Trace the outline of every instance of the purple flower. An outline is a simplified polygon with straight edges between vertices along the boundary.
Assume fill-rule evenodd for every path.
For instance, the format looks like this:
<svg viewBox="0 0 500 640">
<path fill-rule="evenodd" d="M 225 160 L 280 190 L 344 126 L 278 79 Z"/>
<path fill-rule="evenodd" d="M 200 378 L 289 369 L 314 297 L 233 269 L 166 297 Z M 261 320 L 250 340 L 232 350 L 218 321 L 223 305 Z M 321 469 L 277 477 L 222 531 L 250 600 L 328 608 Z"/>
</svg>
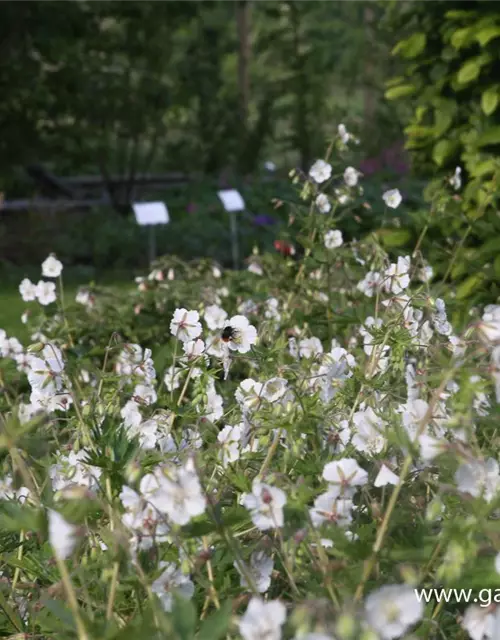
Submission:
<svg viewBox="0 0 500 640">
<path fill-rule="evenodd" d="M 276 223 L 276 219 L 269 215 L 265 214 L 260 214 L 253 217 L 253 224 L 257 226 L 268 226 L 273 225 Z"/>
</svg>

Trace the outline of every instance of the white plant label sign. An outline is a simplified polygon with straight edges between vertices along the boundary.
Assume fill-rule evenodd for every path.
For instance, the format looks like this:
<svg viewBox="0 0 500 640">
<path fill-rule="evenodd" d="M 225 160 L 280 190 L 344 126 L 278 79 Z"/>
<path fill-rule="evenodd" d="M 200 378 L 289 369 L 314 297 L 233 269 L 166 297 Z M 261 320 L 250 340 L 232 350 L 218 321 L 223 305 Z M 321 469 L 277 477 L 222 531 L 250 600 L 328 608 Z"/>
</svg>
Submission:
<svg viewBox="0 0 500 640">
<path fill-rule="evenodd" d="M 222 190 L 218 192 L 218 196 L 227 212 L 234 212 L 241 211 L 245 210 L 245 204 L 243 199 L 241 195 L 238 190 L 233 189 L 228 190 Z"/>
<path fill-rule="evenodd" d="M 136 222 L 141 226 L 155 225 L 162 224 L 167 224 L 170 220 L 168 210 L 164 202 L 146 202 L 144 203 L 134 203 L 133 206 Z"/>
</svg>

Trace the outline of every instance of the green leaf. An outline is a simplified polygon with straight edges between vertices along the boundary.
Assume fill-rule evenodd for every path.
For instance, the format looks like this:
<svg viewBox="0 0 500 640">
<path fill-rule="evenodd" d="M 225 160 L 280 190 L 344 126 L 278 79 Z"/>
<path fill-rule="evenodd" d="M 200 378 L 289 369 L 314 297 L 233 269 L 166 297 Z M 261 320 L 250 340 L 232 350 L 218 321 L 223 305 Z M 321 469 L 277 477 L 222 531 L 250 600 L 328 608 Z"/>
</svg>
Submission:
<svg viewBox="0 0 500 640">
<path fill-rule="evenodd" d="M 483 281 L 485 276 L 481 273 L 477 273 L 467 278 L 464 282 L 461 283 L 456 292 L 456 296 L 458 300 L 462 300 L 470 296 L 481 285 Z"/>
<path fill-rule="evenodd" d="M 194 637 L 197 617 L 195 607 L 191 600 L 174 593 L 174 604 L 172 614 L 172 619 L 174 628 L 180 640 L 192 640 Z"/>
<path fill-rule="evenodd" d="M 462 66 L 457 75 L 457 81 L 461 84 L 466 84 L 476 79 L 480 73 L 481 67 L 476 58 L 468 61 Z"/>
<path fill-rule="evenodd" d="M 493 39 L 500 36 L 500 26 L 496 25 L 492 25 L 485 28 L 478 32 L 475 37 L 479 44 L 484 47 L 486 45 Z"/>
<path fill-rule="evenodd" d="M 441 140 L 437 142 L 433 149 L 432 156 L 434 161 L 438 166 L 442 166 L 446 161 L 452 154 L 456 146 L 455 144 L 448 140 Z"/>
<path fill-rule="evenodd" d="M 388 100 L 392 100 L 411 95 L 417 92 L 417 88 L 415 85 L 407 84 L 396 86 L 389 89 L 385 92 L 385 98 Z"/>
<path fill-rule="evenodd" d="M 481 134 L 479 136 L 476 142 L 477 146 L 480 147 L 490 145 L 500 144 L 500 125 L 495 127 L 491 127 Z"/>
<path fill-rule="evenodd" d="M 411 234 L 408 230 L 404 229 L 380 229 L 377 233 L 380 240 L 384 246 L 389 248 L 402 246 L 409 242 L 411 238 Z"/>
<path fill-rule="evenodd" d="M 425 34 L 420 32 L 414 34 L 408 38 L 399 42 L 392 51 L 392 55 L 399 55 L 407 59 L 411 59 L 417 57 L 425 48 L 427 40 Z"/>
<path fill-rule="evenodd" d="M 496 110 L 498 103 L 498 90 L 497 86 L 493 86 L 495 87 L 491 87 L 484 92 L 483 93 L 481 99 L 481 107 L 483 111 L 486 115 L 490 115 Z"/>
<path fill-rule="evenodd" d="M 472 177 L 481 177 L 493 173 L 498 165 L 494 159 L 489 159 L 484 161 L 477 164 L 472 165 L 470 169 L 470 173 Z"/>
<path fill-rule="evenodd" d="M 5 614 L 7 618 L 11 623 L 16 631 L 21 632 L 23 631 L 23 624 L 21 619 L 8 603 L 8 602 L 1 590 L 0 593 L 0 608 Z"/>
<path fill-rule="evenodd" d="M 221 640 L 226 634 L 230 624 L 232 612 L 232 602 L 229 600 L 224 603 L 219 610 L 214 613 L 204 621 L 197 636 L 198 640 Z"/>
<path fill-rule="evenodd" d="M 42 598 L 42 602 L 46 611 L 49 611 L 57 619 L 61 626 L 70 629 L 75 630 L 76 628 L 73 616 L 71 610 L 58 600 L 47 598 Z"/>
<path fill-rule="evenodd" d="M 451 37 L 451 44 L 455 49 L 459 49 L 471 42 L 473 34 L 473 28 L 469 27 L 456 30 Z"/>
</svg>

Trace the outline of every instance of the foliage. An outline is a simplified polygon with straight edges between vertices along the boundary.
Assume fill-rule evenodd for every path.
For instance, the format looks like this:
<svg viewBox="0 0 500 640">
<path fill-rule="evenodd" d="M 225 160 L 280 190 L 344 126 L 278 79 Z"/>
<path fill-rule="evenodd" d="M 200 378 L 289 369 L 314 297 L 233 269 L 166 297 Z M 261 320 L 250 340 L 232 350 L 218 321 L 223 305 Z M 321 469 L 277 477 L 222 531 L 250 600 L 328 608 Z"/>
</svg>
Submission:
<svg viewBox="0 0 500 640">
<path fill-rule="evenodd" d="M 26 350 L 13 338 L 0 334 L 0 466 L 0 519 L 2 563 L 0 631 L 4 636 L 27 634 L 70 639 L 147 637 L 177 640 L 231 638 L 390 640 L 415 632 L 420 638 L 461 637 L 460 626 L 477 638 L 477 628 L 498 629 L 498 511 L 500 491 L 497 426 L 500 394 L 500 307 L 490 306 L 480 321 L 478 312 L 454 329 L 417 245 L 414 255 L 391 261 L 381 241 L 393 246 L 389 233 L 344 242 L 336 224 L 364 199 L 358 173 L 347 172 L 345 180 L 328 162 L 319 162 L 305 175 L 295 173 L 296 202 L 286 206 L 298 251 L 253 254 L 248 270 L 231 272 L 208 260 L 189 263 L 170 257 L 161 258 L 133 292 L 87 288 L 73 301 L 64 296 L 62 264 L 53 256 L 44 261 L 41 271 L 58 282 L 57 301 L 42 305 L 34 301 L 29 321 L 34 343 Z M 418 602 L 415 587 L 473 588 L 479 604 L 449 601 Z M 47 302 L 46 293 L 24 281 L 22 297 Z M 337 139 L 334 157 L 340 163 L 346 146 Z"/>
<path fill-rule="evenodd" d="M 364 3 L 271 1 L 248 3 L 249 58 L 244 72 L 249 89 L 243 117 L 241 110 L 242 90 L 239 74 L 240 43 L 237 36 L 235 2 L 174 2 L 162 3 L 98 2 L 57 3 L 50 1 L 22 3 L 8 2 L 0 4 L 1 71 L 0 140 L 2 191 L 26 191 L 18 170 L 21 166 L 38 161 L 59 174 L 101 173 L 106 179 L 114 173 L 128 180 L 140 173 L 169 170 L 218 175 L 229 167 L 240 175 L 254 174 L 266 159 L 288 167 L 296 163 L 306 168 L 346 115 L 365 130 L 361 132 L 375 147 L 400 136 L 392 107 L 377 100 L 381 96 L 389 35 L 378 26 L 383 9 L 375 5 L 366 10 Z M 107 188 L 118 211 L 132 198 L 131 183 L 119 194 L 108 180 Z"/>
<path fill-rule="evenodd" d="M 463 296 L 476 300 L 498 295 L 497 283 L 500 275 L 500 263 L 497 259 L 497 248 L 500 242 L 500 223 L 497 213 L 497 189 L 500 166 L 498 162 L 500 121 L 498 107 L 499 87 L 498 82 L 500 15 L 497 3 L 478 1 L 471 2 L 400 3 L 395 9 L 394 26 L 405 34 L 392 52 L 405 61 L 405 73 L 390 82 L 386 93 L 388 99 L 399 99 L 413 105 L 413 114 L 406 129 L 407 147 L 412 153 L 415 171 L 423 175 L 439 175 L 427 189 L 427 200 L 436 204 L 435 193 L 441 189 L 440 180 L 449 178 L 457 164 L 462 168 L 462 178 L 466 185 L 452 215 L 442 215 L 443 202 L 439 202 L 432 217 L 422 216 L 420 225 L 429 229 L 427 237 L 434 247 L 424 242 L 424 249 L 433 262 L 450 236 L 453 244 L 457 236 L 464 241 L 449 276 Z M 440 273 L 447 272 L 446 258 Z"/>
</svg>

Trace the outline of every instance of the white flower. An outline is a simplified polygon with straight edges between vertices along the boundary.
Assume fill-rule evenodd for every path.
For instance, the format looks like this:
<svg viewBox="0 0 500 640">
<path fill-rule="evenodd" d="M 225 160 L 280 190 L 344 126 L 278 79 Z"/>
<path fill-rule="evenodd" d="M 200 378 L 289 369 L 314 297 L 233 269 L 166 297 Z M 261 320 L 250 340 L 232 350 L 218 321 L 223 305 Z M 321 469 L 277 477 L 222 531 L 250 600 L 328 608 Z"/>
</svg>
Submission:
<svg viewBox="0 0 500 640">
<path fill-rule="evenodd" d="M 341 527 L 347 527 L 352 521 L 352 517 L 351 512 L 353 507 L 353 503 L 351 499 L 339 498 L 338 490 L 334 489 L 326 492 L 317 497 L 314 503 L 314 507 L 310 509 L 311 520 L 314 527 L 320 527 L 324 522 L 333 523 Z"/>
<path fill-rule="evenodd" d="M 365 278 L 358 283 L 357 288 L 359 290 L 367 296 L 372 297 L 377 290 L 381 285 L 382 281 L 382 275 L 378 272 L 371 271 L 366 274 Z"/>
<path fill-rule="evenodd" d="M 55 283 L 42 281 L 40 280 L 36 286 L 36 297 L 39 303 L 45 306 L 50 304 L 54 302 L 57 298 L 56 293 L 56 287 Z"/>
<path fill-rule="evenodd" d="M 69 524 L 59 513 L 51 509 L 48 510 L 49 528 L 49 540 L 55 554 L 58 558 L 63 560 L 69 556 L 72 552 L 77 540 L 76 536 L 77 532 L 77 528 L 73 525 Z"/>
<path fill-rule="evenodd" d="M 470 462 L 461 464 L 455 474 L 455 479 L 459 491 L 470 494 L 475 497 L 483 497 L 487 502 L 491 502 L 498 492 L 500 488 L 500 484 L 499 463 L 494 459 L 490 457 L 487 461 L 478 460 L 474 460 Z"/>
<path fill-rule="evenodd" d="M 365 613 L 368 622 L 379 635 L 382 640 L 393 640 L 402 636 L 405 632 L 422 618 L 424 608 L 422 603 L 415 596 L 414 588 L 404 585 L 390 585 L 382 587 L 369 595 L 365 603 Z"/>
<path fill-rule="evenodd" d="M 354 413 L 353 418 L 353 422 L 355 426 L 355 430 L 352 439 L 353 446 L 359 451 L 366 454 L 373 455 L 379 454 L 385 447 L 387 442 L 384 435 L 385 427 L 384 422 L 376 415 L 370 406 L 366 410 Z"/>
<path fill-rule="evenodd" d="M 262 276 L 264 272 L 263 271 L 262 267 L 255 261 L 251 261 L 248 266 L 247 270 L 251 273 L 252 273 L 256 275 Z"/>
<path fill-rule="evenodd" d="M 37 295 L 37 288 L 35 284 L 31 282 L 28 278 L 24 278 L 19 286 L 19 291 L 23 300 L 23 301 L 27 302 L 36 300 Z"/>
<path fill-rule="evenodd" d="M 387 207 L 394 209 L 398 208 L 402 201 L 402 196 L 398 189 L 393 189 L 385 192 L 382 197 Z"/>
<path fill-rule="evenodd" d="M 148 486 L 149 490 L 148 500 L 159 511 L 166 514 L 172 522 L 181 525 L 185 525 L 194 517 L 205 512 L 206 501 L 201 489 L 200 483 L 192 462 L 188 461 L 183 467 L 168 467 L 164 469 L 156 469 L 154 474 L 149 474 L 141 480 L 141 491 L 143 486 Z"/>
<path fill-rule="evenodd" d="M 328 213 L 331 209 L 331 204 L 328 198 L 325 194 L 321 193 L 316 197 L 316 198 L 315 202 L 317 207 L 320 212 L 320 213 L 324 214 Z"/>
<path fill-rule="evenodd" d="M 329 230 L 324 236 L 324 244 L 327 249 L 334 249 L 340 247 L 343 243 L 343 239 L 341 231 L 337 230 Z"/>
<path fill-rule="evenodd" d="M 241 382 L 235 393 L 235 400 L 246 410 L 253 410 L 258 408 L 261 402 L 263 388 L 263 384 L 256 381 L 250 378 L 247 378 Z"/>
<path fill-rule="evenodd" d="M 450 179 L 449 177 L 449 182 L 452 187 L 456 190 L 458 190 L 461 188 L 462 184 L 461 174 L 462 170 L 460 166 L 456 166 L 454 174 Z"/>
<path fill-rule="evenodd" d="M 222 417 L 224 411 L 223 408 L 223 399 L 221 395 L 217 394 L 215 387 L 214 381 L 210 379 L 206 392 L 207 401 L 203 412 L 205 419 L 214 422 L 218 420 Z"/>
<path fill-rule="evenodd" d="M 432 280 L 434 273 L 433 267 L 428 265 L 420 269 L 418 273 L 418 276 L 421 281 L 425 283 L 430 282 L 430 280 Z"/>
<path fill-rule="evenodd" d="M 410 269 L 410 256 L 403 257 L 399 256 L 397 264 L 393 263 L 390 266 L 385 272 L 385 278 L 384 285 L 387 292 L 391 292 L 395 295 L 402 293 L 402 291 L 408 287 L 410 280 L 408 273 Z"/>
<path fill-rule="evenodd" d="M 204 341 L 198 338 L 199 339 L 184 342 L 183 346 L 183 350 L 186 356 L 188 361 L 195 360 L 199 358 L 203 355 L 205 349 L 205 345 Z"/>
<path fill-rule="evenodd" d="M 55 278 L 59 277 L 62 272 L 63 268 L 62 264 L 53 253 L 42 263 L 42 277 Z"/>
<path fill-rule="evenodd" d="M 347 144 L 350 139 L 351 139 L 351 135 L 347 130 L 344 124 L 342 124 L 342 123 L 338 125 L 338 134 L 343 144 Z"/>
<path fill-rule="evenodd" d="M 282 640 L 281 628 L 285 622 L 286 618 L 286 608 L 280 601 L 276 600 L 265 602 L 259 598 L 253 597 L 250 601 L 246 611 L 239 621 L 239 632 L 244 640 Z"/>
<path fill-rule="evenodd" d="M 159 565 L 163 570 L 162 574 L 153 582 L 151 589 L 159 598 L 165 611 L 170 612 L 172 608 L 174 592 L 185 599 L 191 599 L 194 593 L 194 583 L 178 569 L 174 563 L 161 561 Z"/>
<path fill-rule="evenodd" d="M 265 162 L 264 163 L 264 167 L 267 171 L 272 172 L 276 171 L 277 167 L 275 163 L 271 161 L 267 161 Z"/>
<path fill-rule="evenodd" d="M 467 632 L 472 640 L 495 640 L 499 637 L 495 632 L 495 627 L 496 617 L 489 608 L 477 605 L 469 605 L 465 611 L 461 624 Z"/>
<path fill-rule="evenodd" d="M 217 305 L 211 305 L 205 308 L 204 314 L 204 318 L 208 328 L 211 331 L 215 331 L 223 328 L 223 327 L 228 315 L 222 308 Z"/>
<path fill-rule="evenodd" d="M 321 341 L 316 337 L 312 337 L 299 340 L 299 356 L 305 358 L 309 358 L 314 357 L 323 353 L 323 347 Z"/>
<path fill-rule="evenodd" d="M 199 313 L 193 309 L 189 311 L 184 308 L 177 308 L 174 313 L 170 326 L 170 330 L 173 335 L 183 342 L 185 342 L 196 339 L 202 333 L 202 327 L 199 321 Z"/>
<path fill-rule="evenodd" d="M 324 182 L 330 178 L 332 173 L 332 169 L 331 165 L 324 161 L 320 159 L 315 162 L 310 169 L 309 175 L 316 183 L 320 184 Z"/>
<path fill-rule="evenodd" d="M 263 531 L 271 528 L 282 527 L 284 522 L 283 506 L 286 504 L 286 494 L 281 490 L 270 485 L 261 482 L 257 479 L 254 479 L 251 494 L 243 494 L 241 498 L 241 502 L 251 513 L 252 521 L 257 528 Z"/>
<path fill-rule="evenodd" d="M 276 377 L 272 378 L 264 383 L 261 394 L 269 403 L 274 403 L 282 399 L 285 394 L 287 390 L 287 382 L 284 378 Z"/>
<path fill-rule="evenodd" d="M 484 340 L 488 342 L 500 342 L 500 305 L 486 305 L 483 316 L 478 328 Z"/>
<path fill-rule="evenodd" d="M 350 166 L 345 169 L 343 176 L 345 184 L 350 187 L 353 187 L 357 185 L 361 173 L 354 168 Z"/>
<path fill-rule="evenodd" d="M 241 315 L 236 315 L 226 321 L 222 333 L 222 339 L 230 349 L 242 353 L 247 353 L 257 341 L 257 332 L 255 327 L 251 325 L 246 317 Z"/>
<path fill-rule="evenodd" d="M 232 426 L 227 425 L 220 431 L 217 437 L 218 442 L 222 445 L 221 457 L 223 466 L 226 467 L 230 464 L 238 460 L 240 456 L 240 444 L 244 430 L 243 424 Z"/>
<path fill-rule="evenodd" d="M 384 464 L 383 464 L 374 482 L 374 487 L 381 487 L 385 486 L 389 484 L 394 485 L 398 485 L 399 481 L 399 477 L 394 473 Z"/>
<path fill-rule="evenodd" d="M 61 376 L 64 368 L 64 364 L 61 352 L 58 347 L 52 344 L 47 344 L 37 356 L 32 356 L 30 360 L 30 370 L 28 373 L 28 379 L 32 388 L 38 390 L 46 395 L 52 395 L 63 389 L 63 384 Z"/>
<path fill-rule="evenodd" d="M 264 593 L 268 590 L 271 583 L 271 577 L 273 569 L 273 559 L 265 554 L 263 551 L 258 551 L 251 554 L 249 572 L 253 579 L 253 581 L 259 593 Z M 247 587 L 249 586 L 245 577 L 241 572 L 239 563 L 235 562 L 234 565 L 237 570 L 240 574 L 240 583 L 242 587 Z"/>
<path fill-rule="evenodd" d="M 216 266 L 213 266 L 212 269 L 212 273 L 213 277 L 217 279 L 221 278 L 222 274 L 222 272 L 220 268 Z"/>
<path fill-rule="evenodd" d="M 88 289 L 82 288 L 78 290 L 78 291 L 75 297 L 75 301 L 79 304 L 86 306 L 92 306 L 94 301 L 93 297 Z"/>
<path fill-rule="evenodd" d="M 330 485 L 329 491 L 333 492 L 337 492 L 337 496 L 343 496 L 348 497 L 352 496 L 358 486 L 362 486 L 366 484 L 368 480 L 368 473 L 360 467 L 355 459 L 349 458 L 344 458 L 340 460 L 328 463 L 325 465 L 322 476 Z"/>
</svg>

